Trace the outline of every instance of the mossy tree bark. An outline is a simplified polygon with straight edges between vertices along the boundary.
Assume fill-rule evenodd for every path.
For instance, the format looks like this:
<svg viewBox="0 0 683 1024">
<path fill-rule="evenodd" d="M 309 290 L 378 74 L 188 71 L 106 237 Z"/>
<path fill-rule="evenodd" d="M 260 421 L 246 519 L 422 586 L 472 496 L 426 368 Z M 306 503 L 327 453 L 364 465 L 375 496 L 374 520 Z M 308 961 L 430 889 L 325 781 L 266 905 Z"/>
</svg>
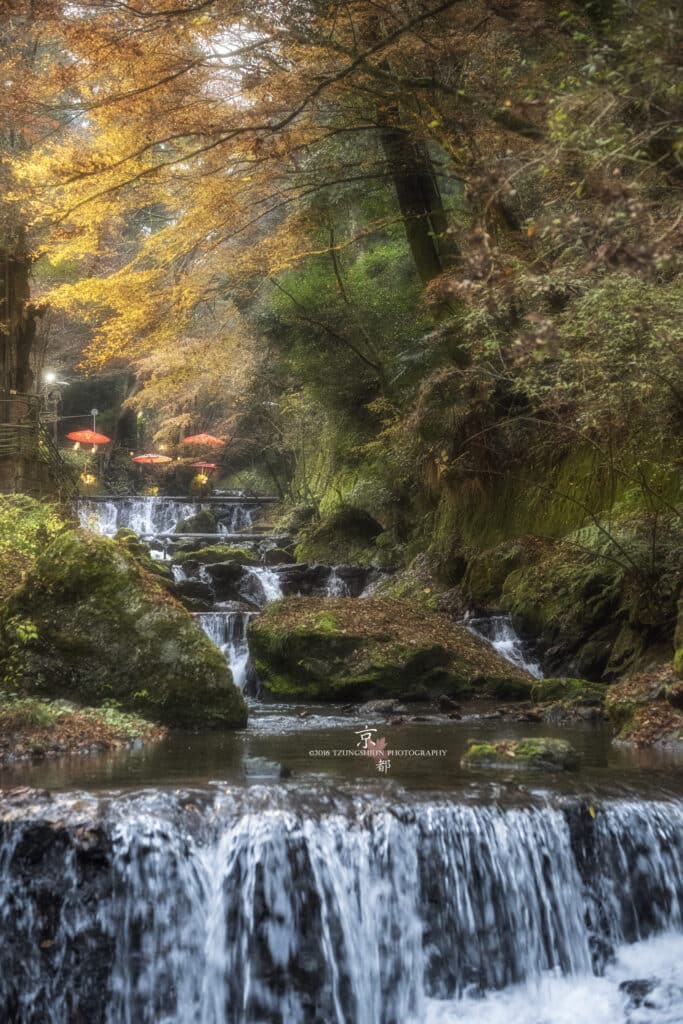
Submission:
<svg viewBox="0 0 683 1024">
<path fill-rule="evenodd" d="M 33 384 L 33 373 L 31 367 L 31 356 L 36 334 L 37 320 L 42 311 L 30 301 L 30 258 L 19 245 L 15 250 L 8 248 L 0 249 L 0 389 L 29 392 Z"/>
</svg>

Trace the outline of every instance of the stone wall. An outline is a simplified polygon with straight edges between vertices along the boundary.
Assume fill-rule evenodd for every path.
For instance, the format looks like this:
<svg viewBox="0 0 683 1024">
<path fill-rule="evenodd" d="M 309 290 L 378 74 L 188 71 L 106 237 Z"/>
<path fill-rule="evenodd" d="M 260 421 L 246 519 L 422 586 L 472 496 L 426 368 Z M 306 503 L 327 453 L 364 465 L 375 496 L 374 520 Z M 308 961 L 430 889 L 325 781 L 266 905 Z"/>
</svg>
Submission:
<svg viewBox="0 0 683 1024">
<path fill-rule="evenodd" d="M 45 463 L 19 456 L 0 458 L 0 492 L 9 493 L 19 492 L 35 497 L 43 497 L 58 496 L 58 486 L 51 475 L 49 466 Z"/>
</svg>

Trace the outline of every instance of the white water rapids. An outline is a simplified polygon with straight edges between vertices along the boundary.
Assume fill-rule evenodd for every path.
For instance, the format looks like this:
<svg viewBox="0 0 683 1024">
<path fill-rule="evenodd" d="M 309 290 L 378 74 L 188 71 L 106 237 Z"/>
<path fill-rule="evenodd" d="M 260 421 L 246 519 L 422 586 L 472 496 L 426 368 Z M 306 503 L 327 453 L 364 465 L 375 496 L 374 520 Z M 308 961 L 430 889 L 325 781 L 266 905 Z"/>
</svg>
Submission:
<svg viewBox="0 0 683 1024">
<path fill-rule="evenodd" d="M 594 819 L 579 805 L 504 808 L 418 801 L 392 804 L 370 794 L 356 798 L 256 788 L 240 796 L 218 797 L 203 810 L 157 794 L 119 801 L 91 832 L 44 824 L 36 847 L 35 823 L 16 821 L 4 826 L 0 862 L 3 885 L 0 912 L 6 940 L 0 955 L 0 1019 L 20 1024 L 215 1024 L 538 1024 L 680 1024 L 683 978 L 683 803 L 618 801 L 599 806 Z M 632 993 L 635 981 L 644 993 L 639 1006 Z"/>
</svg>

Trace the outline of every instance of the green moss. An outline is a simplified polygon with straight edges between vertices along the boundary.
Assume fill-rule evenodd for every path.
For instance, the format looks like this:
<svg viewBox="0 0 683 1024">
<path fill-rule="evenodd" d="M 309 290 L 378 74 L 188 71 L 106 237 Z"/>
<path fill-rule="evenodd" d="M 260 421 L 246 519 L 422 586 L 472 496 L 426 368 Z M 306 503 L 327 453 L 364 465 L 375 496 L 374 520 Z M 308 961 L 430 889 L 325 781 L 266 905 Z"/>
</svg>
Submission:
<svg viewBox="0 0 683 1024">
<path fill-rule="evenodd" d="M 487 768 L 527 768 L 545 770 L 573 770 L 579 767 L 579 756 L 568 741 L 543 737 L 490 742 L 470 741 L 468 748 L 461 761 L 462 767 Z"/>
<path fill-rule="evenodd" d="M 217 530 L 217 518 L 209 508 L 201 510 L 193 516 L 179 522 L 175 531 L 180 534 L 187 533 L 215 533 Z"/>
<path fill-rule="evenodd" d="M 8 597 L 13 589 L 21 584 L 23 579 L 33 566 L 37 557 L 51 539 L 68 526 L 67 517 L 57 505 L 49 502 L 42 502 L 24 495 L 0 495 L 0 604 Z"/>
<path fill-rule="evenodd" d="M 342 505 L 317 522 L 303 529 L 299 535 L 299 542 L 296 549 L 296 558 L 301 561 L 320 561 L 328 564 L 351 563 L 366 565 L 379 563 L 382 557 L 375 543 L 382 533 L 382 526 L 362 508 Z"/>
<path fill-rule="evenodd" d="M 589 682 L 581 679 L 548 677 L 537 681 L 532 685 L 531 696 L 533 700 L 539 703 L 554 701 L 573 704 L 583 701 L 604 700 L 606 693 L 606 686 Z"/>
<path fill-rule="evenodd" d="M 193 551 L 177 553 L 173 558 L 173 562 L 181 565 L 188 561 L 196 561 L 206 564 L 211 564 L 220 562 L 235 561 L 242 565 L 260 565 L 259 559 L 253 552 L 245 548 L 225 545 L 206 546 Z"/>
<path fill-rule="evenodd" d="M 184 610 L 168 593 L 163 581 L 149 572 L 118 542 L 75 530 L 61 533 L 36 561 L 32 574 L 12 596 L 0 618 L 0 664 L 3 676 L 17 692 L 36 697 L 62 697 L 93 705 L 116 699 L 123 708 L 169 724 L 239 727 L 246 723 L 246 709 L 222 656 Z M 21 643 L 17 633 L 17 623 L 31 622 L 30 636 Z"/>
<path fill-rule="evenodd" d="M 480 693 L 492 695 L 503 690 L 517 696 L 528 696 L 532 679 L 493 652 L 488 644 L 439 614 L 375 596 L 361 601 L 350 599 L 287 598 L 270 605 L 249 626 L 249 641 L 261 682 L 268 692 L 282 698 L 305 696 L 321 700 L 364 699 L 373 696 L 403 696 L 421 685 L 433 694 L 446 693 L 462 697 L 470 695 L 477 687 Z"/>
</svg>

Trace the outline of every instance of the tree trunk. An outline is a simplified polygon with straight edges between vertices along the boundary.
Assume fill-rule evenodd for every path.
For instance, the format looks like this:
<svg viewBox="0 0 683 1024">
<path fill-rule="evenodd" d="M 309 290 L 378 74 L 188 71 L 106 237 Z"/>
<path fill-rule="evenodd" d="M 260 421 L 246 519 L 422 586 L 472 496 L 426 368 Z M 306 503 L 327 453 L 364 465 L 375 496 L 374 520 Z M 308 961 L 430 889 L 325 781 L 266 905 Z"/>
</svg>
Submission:
<svg viewBox="0 0 683 1024">
<path fill-rule="evenodd" d="M 426 143 L 415 138 L 404 129 L 388 125 L 380 129 L 380 137 L 390 174 L 395 187 L 399 206 L 404 219 L 407 238 L 419 277 L 425 286 L 443 271 L 453 254 L 453 245 L 449 245 L 447 237 L 448 222 L 430 155 Z"/>
<path fill-rule="evenodd" d="M 31 368 L 31 356 L 36 334 L 36 320 L 41 314 L 39 309 L 30 302 L 30 257 L 0 250 L 0 389 L 30 392 L 33 385 L 33 374 Z"/>
</svg>

